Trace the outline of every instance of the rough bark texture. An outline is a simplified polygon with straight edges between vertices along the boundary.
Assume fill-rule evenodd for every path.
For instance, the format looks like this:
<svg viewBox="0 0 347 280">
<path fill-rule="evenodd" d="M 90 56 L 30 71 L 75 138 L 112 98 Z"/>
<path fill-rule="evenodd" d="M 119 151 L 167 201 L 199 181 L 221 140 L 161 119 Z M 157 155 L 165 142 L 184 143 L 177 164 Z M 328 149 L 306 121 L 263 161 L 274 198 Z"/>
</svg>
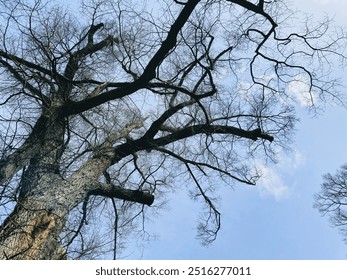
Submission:
<svg viewBox="0 0 347 280">
<path fill-rule="evenodd" d="M 35 153 L 31 154 L 29 164 L 23 174 L 20 186 L 19 199 L 15 209 L 4 222 L 0 229 L 0 259 L 66 259 L 66 251 L 61 245 L 59 236 L 71 210 L 88 197 L 94 195 L 108 197 L 114 197 L 125 200 L 151 205 L 154 199 L 153 195 L 137 190 L 129 190 L 109 184 L 103 184 L 98 181 L 103 172 L 112 164 L 112 160 L 115 156 L 115 149 L 111 147 L 115 141 L 127 135 L 135 128 L 141 126 L 142 122 L 131 124 L 121 131 L 110 134 L 100 146 L 96 147 L 95 155 L 84 163 L 74 174 L 67 179 L 63 179 L 60 173 L 59 164 L 64 148 L 64 122 L 50 114 L 50 117 L 41 116 L 36 127 L 40 129 L 34 129 L 30 136 L 37 139 Z M 35 137 L 36 133 L 43 137 Z M 42 121 L 43 117 L 47 121 Z"/>
<path fill-rule="evenodd" d="M 49 212 L 41 207 L 35 207 L 30 203 L 25 203 L 21 204 L 18 204 L 15 210 L 7 219 L 2 226 L 0 234 L 1 236 L 1 244 L 0 259 L 20 259 L 24 260 L 43 259 L 49 259 L 53 260 L 66 259 L 66 251 L 61 245 L 59 235 L 64 225 L 64 215 L 61 213 L 57 213 Z"/>
</svg>

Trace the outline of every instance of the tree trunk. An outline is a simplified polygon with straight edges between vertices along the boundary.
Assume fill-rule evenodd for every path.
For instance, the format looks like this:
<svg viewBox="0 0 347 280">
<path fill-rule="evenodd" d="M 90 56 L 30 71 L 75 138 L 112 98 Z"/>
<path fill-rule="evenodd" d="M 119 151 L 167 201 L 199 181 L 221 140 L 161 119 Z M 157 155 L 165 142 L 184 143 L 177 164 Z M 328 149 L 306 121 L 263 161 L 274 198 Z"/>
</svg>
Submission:
<svg viewBox="0 0 347 280">
<path fill-rule="evenodd" d="M 19 259 L 23 260 L 44 259 L 66 259 L 66 254 L 65 249 L 60 245 L 59 235 L 65 222 L 67 215 L 63 213 L 49 212 L 38 205 L 34 205 L 28 201 L 18 204 L 16 208 L 4 223 L 0 233 L 0 259 Z"/>
<path fill-rule="evenodd" d="M 35 154 L 32 154 L 25 165 L 26 166 L 19 184 L 19 193 L 17 203 L 13 211 L 0 227 L 0 259 L 61 259 L 66 257 L 64 250 L 60 244 L 59 237 L 67 218 L 68 214 L 71 209 L 68 202 L 70 198 L 63 193 L 67 186 L 60 174 L 59 165 L 64 148 L 64 139 L 65 125 L 64 120 L 58 118 L 55 109 L 48 110 L 38 119 L 37 123 L 30 136 L 32 139 L 36 139 L 36 144 L 32 141 L 27 149 L 36 150 Z M 32 145 L 39 145 L 39 149 L 33 149 Z"/>
<path fill-rule="evenodd" d="M 96 148 L 93 156 L 87 160 L 68 178 L 63 178 L 60 168 L 61 164 L 61 157 L 64 151 L 64 144 L 65 122 L 57 117 L 52 108 L 47 116 L 43 115 L 39 119 L 30 137 L 39 141 L 40 149 L 32 149 L 32 145 L 38 144 L 33 141 L 26 145 L 35 153 L 31 155 L 19 183 L 19 193 L 16 207 L 0 228 L 0 259 L 65 259 L 67 254 L 60 241 L 60 235 L 68 218 L 69 213 L 80 203 L 84 201 L 89 195 L 100 195 L 106 197 L 112 197 L 148 205 L 153 203 L 154 195 L 138 190 L 132 190 L 114 185 L 110 182 L 103 183 L 99 181 L 100 177 L 108 167 L 112 164 L 112 160 L 115 156 L 115 150 L 112 146 L 116 140 L 129 134 L 131 130 L 142 125 L 142 121 L 129 125 L 122 130 L 114 133 L 110 133 L 103 143 Z"/>
</svg>

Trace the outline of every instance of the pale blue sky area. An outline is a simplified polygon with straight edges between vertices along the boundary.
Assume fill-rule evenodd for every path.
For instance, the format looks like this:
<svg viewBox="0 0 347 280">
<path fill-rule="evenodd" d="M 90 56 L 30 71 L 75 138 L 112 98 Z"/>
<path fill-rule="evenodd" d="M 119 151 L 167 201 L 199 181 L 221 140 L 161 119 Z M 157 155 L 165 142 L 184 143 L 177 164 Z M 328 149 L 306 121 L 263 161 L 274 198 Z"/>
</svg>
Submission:
<svg viewBox="0 0 347 280">
<path fill-rule="evenodd" d="M 196 237 L 197 214 L 201 209 L 199 204 L 192 201 L 186 196 L 187 192 L 176 193 L 170 196 L 169 210 L 164 211 L 155 221 L 146 228 L 149 233 L 158 234 L 158 240 L 153 241 L 139 252 L 138 244 L 134 244 L 123 255 L 129 259 L 295 259 L 347 259 L 347 247 L 337 229 L 331 227 L 327 217 L 321 217 L 317 210 L 313 208 L 313 195 L 320 190 L 323 174 L 330 172 L 334 173 L 337 168 L 347 161 L 347 123 L 347 110 L 342 108 L 328 106 L 321 116 L 313 117 L 303 110 L 298 110 L 301 121 L 298 126 L 292 153 L 283 155 L 278 165 L 274 167 L 266 166 L 267 178 L 261 181 L 257 187 L 250 187 L 242 185 L 236 185 L 234 189 L 222 189 L 223 202 L 220 210 L 222 214 L 222 227 L 217 239 L 210 247 L 202 247 Z M 347 1 L 341 0 L 307 0 L 303 1 L 295 0 L 292 7 L 304 12 L 314 14 L 317 20 L 326 13 L 334 17 L 338 24 L 347 26 L 344 14 L 347 10 Z"/>
</svg>

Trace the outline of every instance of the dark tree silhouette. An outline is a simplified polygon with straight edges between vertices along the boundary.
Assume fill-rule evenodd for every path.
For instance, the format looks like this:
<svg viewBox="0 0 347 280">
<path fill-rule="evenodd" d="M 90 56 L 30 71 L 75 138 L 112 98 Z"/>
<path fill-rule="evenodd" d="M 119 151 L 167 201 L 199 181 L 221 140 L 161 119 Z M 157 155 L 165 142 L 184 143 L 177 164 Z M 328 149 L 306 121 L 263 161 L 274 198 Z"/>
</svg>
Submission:
<svg viewBox="0 0 347 280">
<path fill-rule="evenodd" d="M 340 229 L 341 234 L 344 236 L 344 239 L 347 243 L 347 235 L 346 237 L 347 227 L 347 165 L 344 165 L 333 175 L 329 173 L 323 176 L 324 180 L 321 187 L 321 191 L 315 195 L 315 207 L 319 210 L 322 215 L 326 215 L 330 216 L 330 221 L 332 225 Z"/>
<path fill-rule="evenodd" d="M 211 176 L 219 175 L 219 185 L 231 185 L 236 182 L 254 185 L 259 177 L 254 161 L 255 157 L 274 158 L 274 147 L 287 145 L 295 122 L 294 102 L 299 94 L 313 108 L 318 98 L 335 98 L 336 80 L 329 77 L 332 58 L 339 55 L 344 34 L 328 32 L 329 21 L 324 21 L 314 26 L 308 21 L 294 33 L 288 26 L 298 21 L 281 1 L 214 0 L 156 1 L 85 1 L 78 14 L 50 2 L 17 0 L 1 2 L 0 89 L 0 149 L 1 153 L 0 166 L 0 259 L 15 259 L 102 258 L 107 252 L 126 245 L 126 237 L 143 232 L 144 218 L 153 216 L 160 207 L 166 192 L 185 182 L 192 195 L 205 205 L 205 215 L 198 227 L 200 239 L 207 244 L 215 239 L 220 226 L 220 214 L 213 194 L 215 183 Z"/>
</svg>

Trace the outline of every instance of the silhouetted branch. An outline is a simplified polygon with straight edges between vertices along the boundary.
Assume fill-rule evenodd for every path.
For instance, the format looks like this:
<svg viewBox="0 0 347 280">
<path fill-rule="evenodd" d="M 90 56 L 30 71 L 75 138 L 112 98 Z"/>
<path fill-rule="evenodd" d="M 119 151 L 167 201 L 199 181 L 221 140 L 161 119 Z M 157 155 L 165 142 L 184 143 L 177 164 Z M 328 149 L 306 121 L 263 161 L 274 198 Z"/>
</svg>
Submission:
<svg viewBox="0 0 347 280">
<path fill-rule="evenodd" d="M 115 198 L 122 199 L 127 201 L 140 203 L 143 204 L 150 206 L 153 202 L 154 200 L 154 196 L 148 192 L 145 191 L 135 190 L 126 189 L 112 184 L 105 184 L 99 183 L 97 187 L 97 188 L 94 189 L 88 192 L 88 195 L 102 196 L 111 198 Z"/>
</svg>

